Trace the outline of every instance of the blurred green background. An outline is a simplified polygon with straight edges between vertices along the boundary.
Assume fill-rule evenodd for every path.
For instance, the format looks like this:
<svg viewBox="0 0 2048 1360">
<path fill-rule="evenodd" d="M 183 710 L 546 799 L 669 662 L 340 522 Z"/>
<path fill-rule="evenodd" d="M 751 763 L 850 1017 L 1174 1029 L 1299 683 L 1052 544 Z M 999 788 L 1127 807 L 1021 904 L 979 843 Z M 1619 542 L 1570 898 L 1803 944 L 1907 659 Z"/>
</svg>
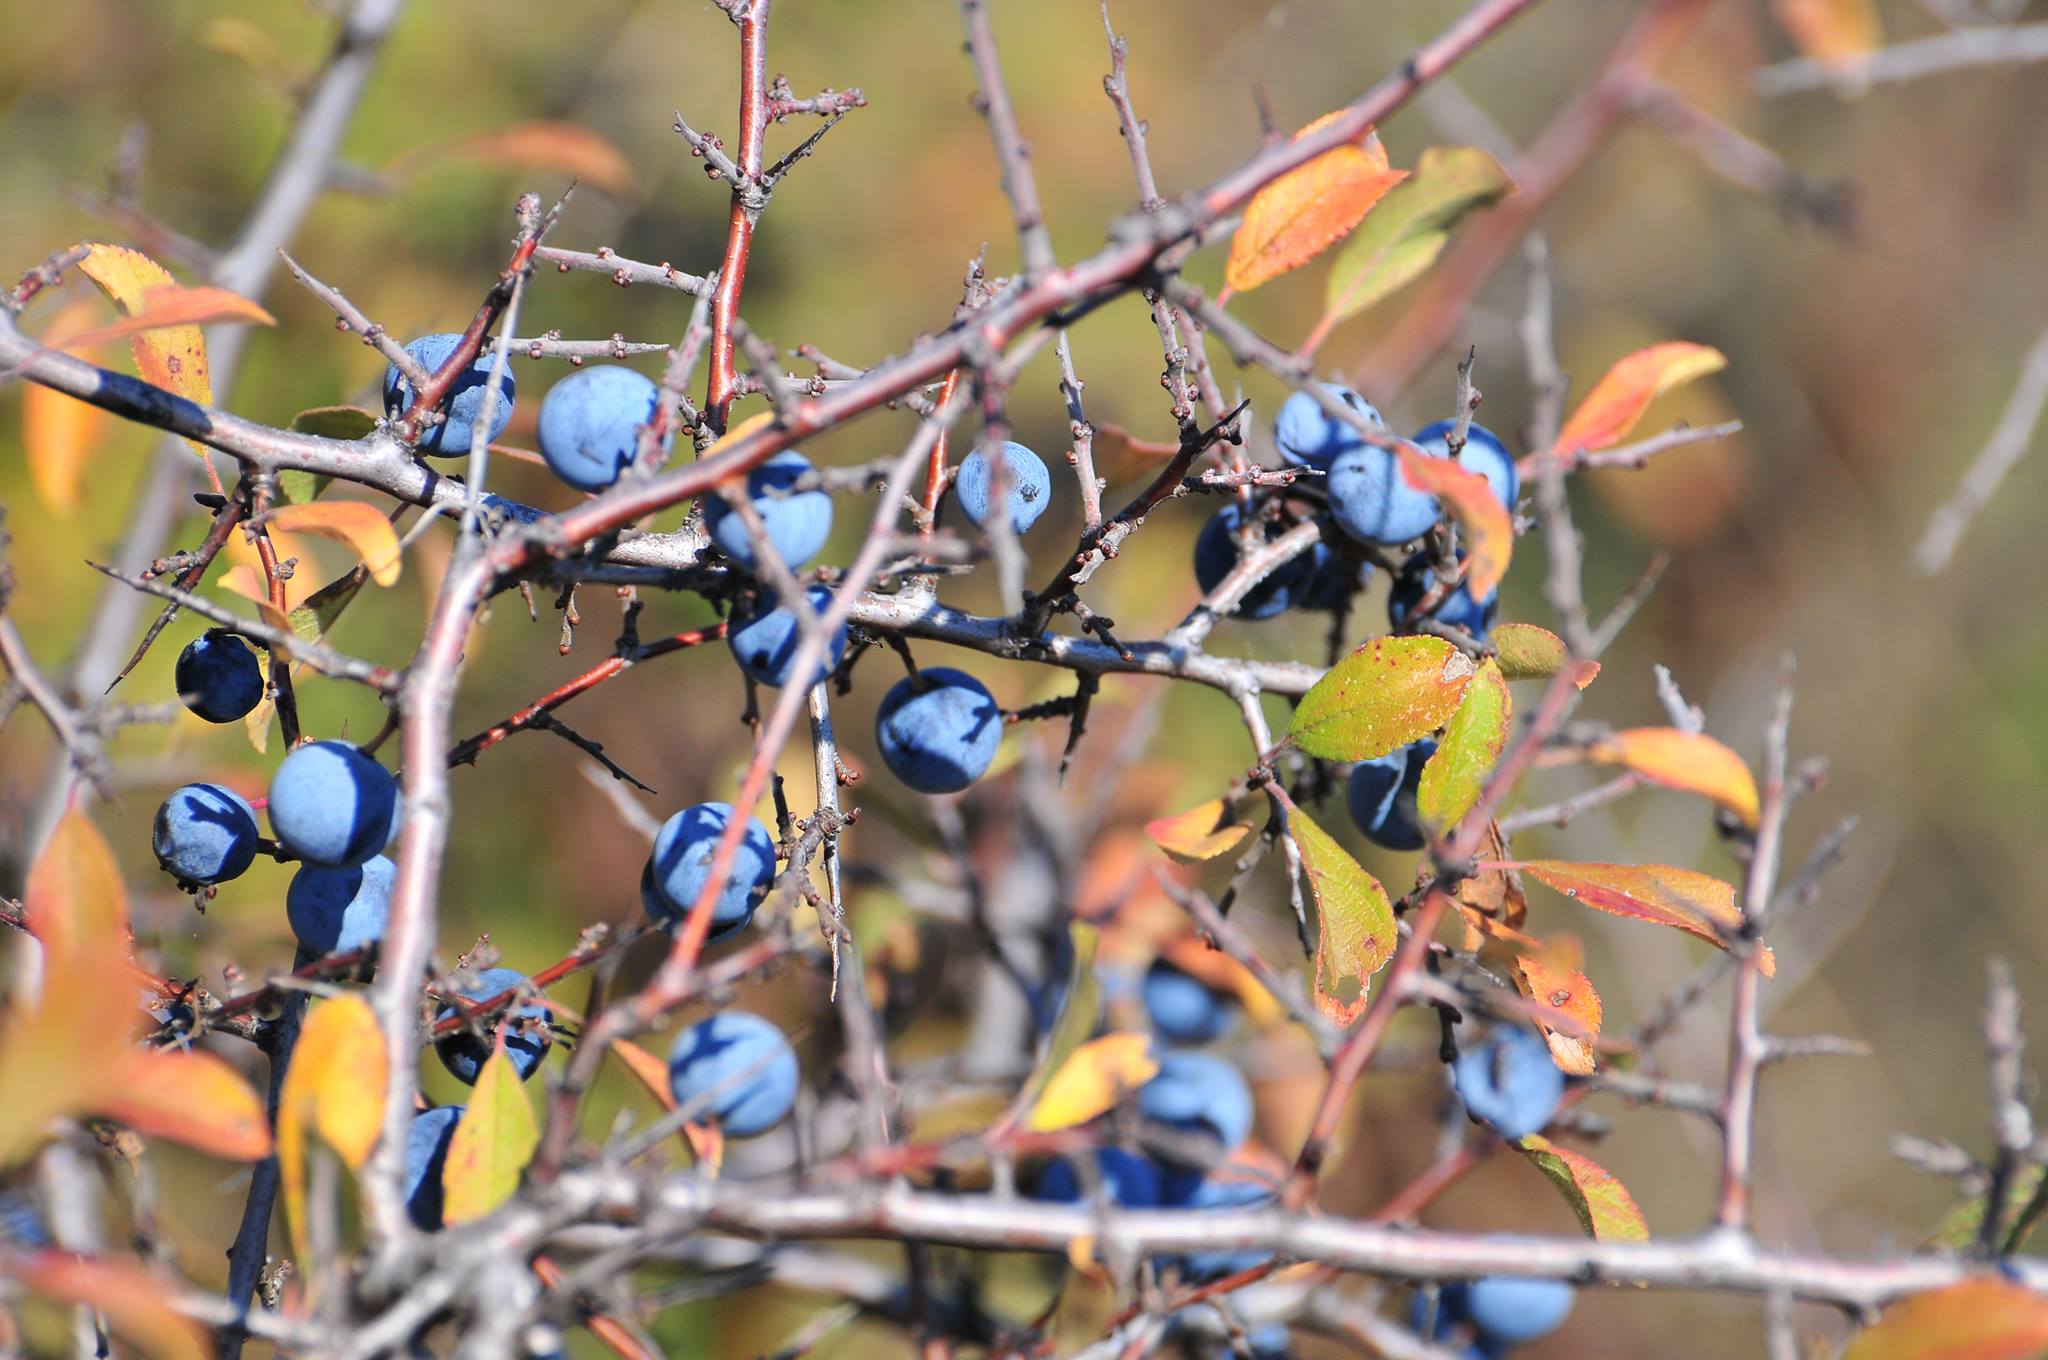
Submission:
<svg viewBox="0 0 2048 1360">
<path fill-rule="evenodd" d="M 1820 1060 L 1765 1079 L 1758 1226 L 1772 1245 L 1856 1254 L 1912 1246 L 1950 1196 L 1887 1155 L 1895 1129 L 1987 1144 L 1978 1025 L 1986 955 L 2004 952 L 2037 1002 L 2043 995 L 2048 642 L 2039 520 L 2048 456 L 2021 463 L 1940 578 L 1918 578 L 1908 553 L 1994 424 L 2025 348 L 2048 318 L 2047 78 L 2024 69 L 1948 75 L 1865 95 L 1751 96 L 1751 71 L 1790 54 L 1760 0 L 1720 0 L 1667 71 L 1678 87 L 1814 180 L 1849 184 L 1860 207 L 1853 235 L 1822 232 L 1725 183 L 1653 129 L 1627 124 L 1542 216 L 1555 261 L 1559 348 L 1580 393 L 1621 353 L 1662 338 L 1715 344 L 1731 362 L 1646 421 L 1742 419 L 1743 435 L 1574 483 L 1596 612 L 1659 550 L 1676 559 L 1593 689 L 1584 716 L 1623 725 L 1661 722 L 1649 667 L 1667 663 L 1720 737 L 1753 757 L 1783 653 L 1799 657 L 1794 754 L 1827 756 L 1832 776 L 1793 821 L 1791 860 L 1844 813 L 1863 818 L 1851 861 L 1781 939 L 1768 1023 L 1868 1039 L 1877 1060 Z M 732 139 L 733 33 L 711 4 L 430 0 L 403 18 L 344 149 L 349 173 L 291 245 L 296 257 L 400 335 L 461 327 L 502 261 L 518 190 L 559 191 L 562 172 L 450 160 L 403 181 L 379 173 L 404 153 L 523 119 L 570 119 L 616 142 L 635 168 L 629 195 L 580 190 L 552 243 L 708 271 L 722 246 L 727 198 L 670 130 L 671 110 Z M 867 365 L 949 320 L 966 263 L 987 242 L 996 271 L 1015 253 L 953 6 L 943 0 L 780 0 L 769 51 L 800 94 L 858 84 L 868 98 L 778 190 L 757 240 L 743 310 L 763 336 Z M 125 138 L 142 136 L 140 206 L 175 232 L 215 245 L 231 236 L 329 39 L 329 4 L 75 0 L 0 12 L 0 266 L 18 271 L 72 240 L 137 240 L 80 204 L 105 188 Z M 1256 85 L 1291 128 L 1354 96 L 1463 8 L 1440 0 L 1125 3 L 1115 13 L 1163 190 L 1195 188 L 1257 146 Z M 643 843 L 568 744 L 532 733 L 457 772 L 441 959 L 488 935 L 512 967 L 542 968 L 591 923 L 632 919 Z M 147 818 L 169 786 L 210 776 L 259 792 L 274 756 L 185 716 L 122 736 L 123 797 L 96 813 L 131 872 L 139 929 L 176 975 L 259 974 L 289 961 L 281 866 L 258 866 L 199 916 L 149 863 Z M 996 4 L 1003 55 L 1062 256 L 1095 249 L 1134 193 L 1108 101 L 1101 18 L 1092 0 Z M 1136 823 L 1208 797 L 1248 763 L 1242 727 L 1221 695 L 1109 680 L 1079 787 L 1102 798 L 1083 896 L 1147 863 Z M 79 514 L 43 508 L 24 471 L 19 388 L 0 392 L 0 491 L 20 587 L 12 612 L 42 664 L 60 674 L 100 590 L 83 560 L 112 554 L 155 441 L 118 430 L 96 454 Z M 750 750 L 736 671 L 720 647 L 648 664 L 564 712 L 658 791 L 648 813 L 731 793 Z M 1455 73 L 1456 90 L 1520 146 L 1582 85 L 1634 7 L 1605 0 L 1550 0 Z M 287 279 L 265 298 L 281 325 L 257 337 L 229 404 L 260 421 L 371 396 L 383 365 Z M 585 589 L 572 651 L 557 655 L 559 615 L 500 598 L 469 657 L 455 727 L 472 732 L 608 655 L 620 609 L 610 590 Z M 1406 1182 L 1434 1153 L 1433 1027 L 1412 1028 L 1369 1082 L 1328 1202 L 1363 1211 Z M 1752 1302 L 1600 1291 L 1537 1356 L 1750 1353 L 1760 1336 Z M 1631 1186 L 1657 1234 L 1689 1233 L 1710 1215 L 1716 1140 L 1685 1117 L 1595 1102 L 1617 1125 L 1593 1154 Z M 921 809 L 878 773 L 848 795 L 866 810 L 848 854 L 889 873 L 852 894 L 864 939 L 904 941 L 905 884 L 957 877 Z M 1130 303 L 1093 315 L 1072 334 L 1091 420 L 1155 440 L 1172 436 L 1149 317 Z M 1627 1028 L 1699 961 L 1696 942 L 1584 913 L 1538 891 L 1532 922 L 1582 935 L 1613 1032 Z M 1522 846 L 1573 858 L 1658 861 L 1732 872 L 1698 802 L 1649 793 Z M 1202 511 L 1179 503 L 1155 517 L 1087 595 L 1129 637 L 1156 636 L 1196 600 L 1187 554 Z M 520 331 L 672 341 L 688 316 L 682 295 L 542 271 Z M 1456 335 L 1478 346 L 1484 422 L 1512 436 L 1529 410 L 1514 333 L 1526 277 L 1511 257 Z M 165 1228 L 184 1268 L 210 1282 L 241 1199 L 219 1167 L 164 1153 Z M 427 536 L 392 589 L 368 591 L 334 634 L 343 649 L 395 665 L 408 659 L 447 545 Z M 768 1307 L 686 1303 L 652 1323 L 678 1355 L 770 1353 L 816 1308 L 798 1295 Z M 1528 1167 L 1496 1161 L 1430 1212 L 1433 1224 L 1572 1231 L 1570 1215 Z M 25 709 L 0 730 L 0 888 L 19 885 L 21 834 L 53 753 L 46 729 Z M 1269 1140 L 1290 1153 L 1315 1086 L 1306 1048 L 1279 1030 L 1243 1041 Z M 817 1072 L 835 1058 L 822 978 L 795 969 L 747 998 L 801 1031 Z M 1268 336 L 1295 344 L 1319 313 L 1322 270 L 1312 265 L 1238 305 Z M 1067 438 L 1049 350 L 1013 393 L 1018 437 L 1050 454 Z M 367 738 L 383 716 L 364 695 L 312 678 L 300 688 L 309 732 Z M 1323 623 L 1296 617 L 1217 631 L 1226 652 L 1320 658 Z M 962 987 L 943 984 L 898 1035 L 898 1057 L 943 1054 L 963 1030 Z M 1403 430 L 1450 413 L 1451 355 L 1440 355 L 1408 390 L 1368 392 Z M 901 412 L 876 414 L 806 451 L 836 464 L 889 454 L 913 429 Z M 1007 780 L 964 800 L 974 852 L 994 866 L 1016 835 Z M 1382 130 L 1396 166 L 1460 135 L 1445 103 L 1402 112 Z M 1718 1083 L 1722 1026 L 1709 1006 L 1664 1051 L 1676 1076 Z M 874 767 L 867 719 L 890 662 L 873 657 L 837 713 L 855 763 Z M 1318 362 L 1357 365 L 1414 291 L 1337 330 Z M 1292 924 L 1270 871 L 1242 912 L 1277 958 L 1292 958 Z M 1034 579 L 1052 569 L 1079 523 L 1067 481 L 1032 542 Z M 924 971 L 972 983 L 972 937 L 926 922 Z M 1059 692 L 1056 675 L 966 659 L 1010 706 Z M 181 621 L 120 693 L 160 702 L 191 621 Z M 511 443 L 530 447 L 537 398 L 564 367 L 521 360 Z M 1507 586 L 1504 617 L 1546 622 L 1533 539 Z M 494 489 L 553 508 L 570 496 L 538 469 L 499 460 Z M 819 1355 L 900 1354 L 900 1336 L 864 1324 L 832 1334 Z M 1047 1298 L 1054 1267 L 1025 1264 L 994 1296 L 1021 1315 Z M 650 596 L 641 631 L 650 637 L 709 617 L 694 598 Z M 309 589 L 346 566 L 336 545 L 304 541 Z M 1142 716 L 1157 721 L 1140 769 L 1111 758 Z M 830 560 L 845 561 L 867 509 L 845 502 Z M 1926 14 L 1902 0 L 1884 11 L 1900 36 L 1927 31 Z M 1529 802 L 1582 786 L 1584 774 L 1543 771 Z M 1147 469 L 1105 457 L 1116 505 Z M 787 764 L 796 812 L 808 811 L 804 752 Z M 1242 386 L 1268 412 L 1279 389 L 1253 375 Z M 960 604 L 988 606 L 979 581 L 947 588 Z M 1213 289 L 1220 246 L 1189 267 Z M 1398 888 L 1410 865 L 1367 857 Z M 1381 585 L 1357 622 L 1377 626 Z"/>
</svg>

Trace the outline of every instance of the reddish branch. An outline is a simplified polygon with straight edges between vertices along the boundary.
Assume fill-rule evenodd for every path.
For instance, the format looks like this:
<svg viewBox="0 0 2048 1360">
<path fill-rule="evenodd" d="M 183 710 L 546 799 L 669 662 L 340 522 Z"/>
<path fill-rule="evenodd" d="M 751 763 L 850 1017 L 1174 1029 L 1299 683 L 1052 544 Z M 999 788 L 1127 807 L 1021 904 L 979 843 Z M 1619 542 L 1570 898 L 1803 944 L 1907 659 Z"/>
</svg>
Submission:
<svg viewBox="0 0 2048 1360">
<path fill-rule="evenodd" d="M 704 416 L 714 432 L 726 431 L 737 384 L 734 331 L 753 238 L 763 201 L 759 178 L 763 169 L 763 142 L 771 117 L 766 67 L 766 43 L 771 0 L 730 0 L 722 5 L 740 32 L 740 71 L 738 176 L 733 180 L 727 239 L 711 306 L 711 354 Z"/>
</svg>

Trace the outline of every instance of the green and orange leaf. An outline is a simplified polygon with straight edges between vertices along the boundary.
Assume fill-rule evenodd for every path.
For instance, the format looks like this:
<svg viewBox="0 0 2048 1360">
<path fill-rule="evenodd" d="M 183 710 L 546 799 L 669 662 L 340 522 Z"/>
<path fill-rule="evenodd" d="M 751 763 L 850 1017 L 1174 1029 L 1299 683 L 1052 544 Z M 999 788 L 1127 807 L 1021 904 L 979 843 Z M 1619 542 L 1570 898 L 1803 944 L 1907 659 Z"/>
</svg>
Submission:
<svg viewBox="0 0 2048 1360">
<path fill-rule="evenodd" d="M 399 541 L 386 514 L 368 503 L 356 501 L 329 501 L 281 506 L 270 513 L 264 521 L 267 526 L 281 532 L 309 533 L 342 542 L 354 550 L 379 586 L 389 586 L 398 579 L 401 567 Z"/>
<path fill-rule="evenodd" d="M 510 1058 L 505 1054 L 502 1038 L 480 1069 L 465 1111 L 454 1132 L 443 1169 L 445 1219 L 451 1225 L 471 1222 L 487 1216 L 512 1197 L 539 1142 L 539 1129 L 523 1085 Z"/>
<path fill-rule="evenodd" d="M 1314 1001 L 1319 1011 L 1338 1025 L 1349 1025 L 1366 1006 L 1370 978 L 1389 962 L 1398 940 L 1392 906 L 1382 885 L 1302 810 L 1288 804 L 1288 833 L 1298 847 L 1316 905 L 1318 933 L 1314 959 Z"/>
<path fill-rule="evenodd" d="M 1412 175 L 1388 191 L 1334 260 L 1326 287 L 1326 324 L 1337 322 L 1370 308 L 1425 272 L 1447 246 L 1451 230 L 1466 214 L 1493 205 L 1516 188 L 1495 157 L 1475 146 L 1432 147 L 1423 151 Z"/>
<path fill-rule="evenodd" d="M 1456 712 L 1477 666 L 1465 653 L 1442 639 L 1424 636 L 1375 637 L 1338 662 L 1304 696 L 1297 706 L 1288 733 L 1289 741 L 1306 753 L 1326 760 L 1355 761 L 1375 758 L 1435 732 Z"/>
<path fill-rule="evenodd" d="M 1644 1216 L 1624 1185 L 1585 1155 L 1556 1145 L 1537 1134 L 1520 1139 L 1517 1147 L 1559 1189 L 1589 1236 L 1602 1241 L 1648 1241 L 1650 1236 Z"/>
<path fill-rule="evenodd" d="M 1491 659 L 1482 662 L 1467 687 L 1459 707 L 1447 723 L 1436 751 L 1424 766 L 1417 794 L 1417 809 L 1425 822 L 1442 830 L 1457 824 L 1476 804 L 1509 736 L 1513 703 L 1499 666 Z"/>
<path fill-rule="evenodd" d="M 1562 638 L 1532 623 L 1507 622 L 1497 625 L 1492 636 L 1497 661 L 1505 678 L 1511 681 L 1552 678 L 1573 660 Z M 1573 681 L 1583 691 L 1598 675 L 1601 668 L 1597 661 L 1577 661 Z"/>
</svg>

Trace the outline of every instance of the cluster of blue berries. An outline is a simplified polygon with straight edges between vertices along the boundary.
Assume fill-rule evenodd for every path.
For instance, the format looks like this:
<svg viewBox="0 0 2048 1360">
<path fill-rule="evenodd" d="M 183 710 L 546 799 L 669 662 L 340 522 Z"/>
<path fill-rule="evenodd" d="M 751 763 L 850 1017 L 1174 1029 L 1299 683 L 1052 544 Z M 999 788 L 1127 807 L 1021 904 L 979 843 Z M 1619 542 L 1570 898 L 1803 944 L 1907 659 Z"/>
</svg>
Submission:
<svg viewBox="0 0 2048 1360">
<path fill-rule="evenodd" d="M 1239 1209 L 1272 1203 L 1275 1185 L 1238 1158 L 1252 1132 L 1256 1110 L 1250 1086 L 1238 1068 L 1220 1056 L 1190 1048 L 1226 1037 L 1241 1016 L 1237 997 L 1162 958 L 1150 966 L 1138 988 L 1151 1025 L 1162 1046 L 1157 1073 L 1136 1093 L 1137 1114 L 1157 1139 L 1153 1156 L 1113 1146 L 1100 1147 L 1079 1164 L 1067 1157 L 1047 1165 L 1034 1186 L 1035 1197 L 1052 1202 L 1080 1202 L 1092 1186 L 1111 1202 L 1128 1208 Z M 1192 1280 L 1212 1280 L 1260 1266 L 1271 1258 L 1258 1250 L 1192 1251 L 1158 1262 Z M 1272 1353 L 1285 1354 L 1284 1338 Z"/>
</svg>

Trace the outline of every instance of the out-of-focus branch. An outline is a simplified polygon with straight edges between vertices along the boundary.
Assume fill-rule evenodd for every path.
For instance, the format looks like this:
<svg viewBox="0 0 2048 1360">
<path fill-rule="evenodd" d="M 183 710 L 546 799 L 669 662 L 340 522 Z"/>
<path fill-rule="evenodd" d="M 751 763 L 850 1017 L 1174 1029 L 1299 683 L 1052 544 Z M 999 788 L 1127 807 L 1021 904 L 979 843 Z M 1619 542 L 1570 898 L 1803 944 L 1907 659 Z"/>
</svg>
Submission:
<svg viewBox="0 0 2048 1360">
<path fill-rule="evenodd" d="M 1915 563 L 1924 575 L 1936 575 L 1947 567 L 1974 517 L 1988 504 L 2007 475 L 2028 450 L 2044 409 L 2048 407 L 2048 328 L 2038 335 L 2022 360 L 2019 377 L 1990 438 L 1977 455 L 1951 499 L 1936 510 L 1915 552 Z"/>
</svg>

